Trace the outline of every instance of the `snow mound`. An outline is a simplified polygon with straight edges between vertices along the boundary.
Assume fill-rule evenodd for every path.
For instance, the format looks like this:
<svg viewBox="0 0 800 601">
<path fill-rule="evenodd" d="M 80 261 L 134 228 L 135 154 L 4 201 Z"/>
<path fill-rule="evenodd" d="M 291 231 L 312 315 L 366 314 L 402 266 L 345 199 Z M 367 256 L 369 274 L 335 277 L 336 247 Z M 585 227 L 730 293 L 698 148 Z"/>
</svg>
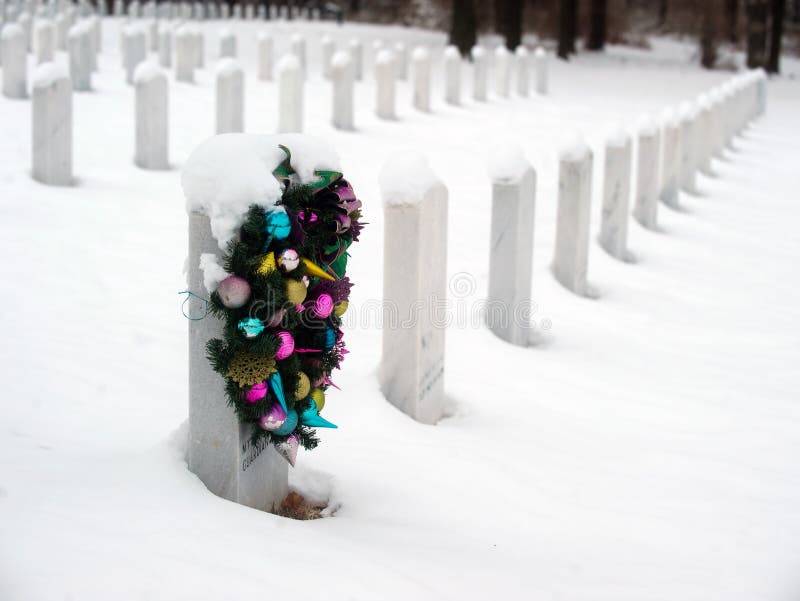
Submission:
<svg viewBox="0 0 800 601">
<path fill-rule="evenodd" d="M 490 150 L 490 154 L 488 163 L 488 167 L 490 178 L 494 181 L 508 182 L 519 180 L 527 169 L 530 168 L 530 164 L 527 160 L 521 147 L 517 144 L 510 142 L 493 145 Z"/>
<path fill-rule="evenodd" d="M 34 89 L 45 88 L 50 86 L 56 81 L 60 79 L 69 79 L 69 73 L 66 64 L 51 62 L 46 62 L 37 66 L 33 72 L 32 81 L 32 85 Z"/>
<path fill-rule="evenodd" d="M 578 133 L 573 133 L 568 135 L 559 147 L 559 156 L 560 160 L 569 161 L 578 161 L 584 158 L 590 151 L 583 137 Z"/>
<path fill-rule="evenodd" d="M 351 60 L 349 51 L 340 50 L 335 53 L 331 59 L 331 67 L 335 69 L 342 69 L 347 68 L 350 64 Z"/>
<path fill-rule="evenodd" d="M 165 73 L 154 60 L 146 60 L 138 64 L 134 70 L 133 79 L 134 85 L 148 82 L 160 77 L 166 77 Z"/>
<path fill-rule="evenodd" d="M 381 168 L 378 179 L 385 206 L 394 206 L 413 205 L 421 202 L 427 190 L 441 182 L 431 168 L 426 157 L 416 151 L 404 151 L 392 155 Z"/>
<path fill-rule="evenodd" d="M 217 288 L 220 282 L 230 275 L 217 261 L 217 255 L 210 253 L 201 253 L 199 260 L 199 269 L 203 272 L 204 282 L 204 286 L 209 294 L 213 293 Z"/>
<path fill-rule="evenodd" d="M 244 215 L 251 204 L 270 206 L 280 199 L 283 189 L 271 172 L 287 157 L 278 145 L 284 145 L 291 150 L 291 164 L 302 183 L 316 181 L 315 170 L 340 170 L 339 158 L 331 147 L 316 138 L 301 134 L 257 135 L 237 133 L 218 135 L 202 143 L 190 156 L 182 172 L 182 185 L 187 203 L 187 210 L 205 213 L 211 219 L 211 230 L 221 249 L 225 248 L 243 222 Z"/>
<path fill-rule="evenodd" d="M 216 75 L 227 75 L 243 71 L 242 67 L 238 60 L 231 57 L 227 57 L 219 60 L 216 66 Z"/>
<path fill-rule="evenodd" d="M 621 122 L 616 122 L 610 129 L 607 135 L 606 140 L 608 146 L 619 147 L 623 147 L 629 143 L 630 137 Z"/>
</svg>

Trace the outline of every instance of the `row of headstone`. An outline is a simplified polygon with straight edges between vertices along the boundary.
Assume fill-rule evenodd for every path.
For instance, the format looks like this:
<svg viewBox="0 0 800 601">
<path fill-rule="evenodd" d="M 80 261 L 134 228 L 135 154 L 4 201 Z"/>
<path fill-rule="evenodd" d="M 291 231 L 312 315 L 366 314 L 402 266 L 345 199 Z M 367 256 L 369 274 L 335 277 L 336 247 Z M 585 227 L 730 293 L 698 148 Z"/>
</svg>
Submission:
<svg viewBox="0 0 800 601">
<path fill-rule="evenodd" d="M 433 322 L 434 302 L 446 307 L 446 287 L 447 191 L 419 159 L 405 159 L 385 167 L 380 176 L 384 202 L 384 272 L 393 276 L 384 278 L 384 304 L 383 351 L 379 375 L 382 391 L 388 400 L 419 422 L 434 423 L 443 415 L 444 326 Z M 675 203 L 675 187 L 693 192 L 695 171 L 709 165 L 711 156 L 720 156 L 726 144 L 752 120 L 766 110 L 766 79 L 762 70 L 741 75 L 699 100 L 697 107 L 683 106 L 678 119 L 670 114 L 661 129 L 650 120 L 640 127 L 637 188 L 644 185 L 648 198 L 642 207 L 637 199 L 636 219 L 650 223 L 651 202 Z M 515 156 L 493 175 L 487 316 L 487 326 L 500 338 L 521 347 L 532 343 L 531 325 L 520 318 L 519 308 L 530 300 L 536 183 L 536 173 L 527 161 Z M 564 148 L 559 156 L 558 197 L 555 248 L 552 270 L 555 279 L 575 294 L 594 297 L 595 293 L 587 281 L 589 247 L 593 153 L 579 138 Z M 626 240 L 633 152 L 631 137 L 619 128 L 608 139 L 605 152 L 602 223 L 598 242 L 611 256 L 623 261 L 631 261 Z M 392 63 L 384 55 L 378 57 L 378 66 L 385 69 Z M 660 159 L 663 144 L 668 145 L 666 162 Z M 670 147 L 685 139 L 678 152 Z M 665 181 L 657 180 L 661 171 Z"/>
</svg>

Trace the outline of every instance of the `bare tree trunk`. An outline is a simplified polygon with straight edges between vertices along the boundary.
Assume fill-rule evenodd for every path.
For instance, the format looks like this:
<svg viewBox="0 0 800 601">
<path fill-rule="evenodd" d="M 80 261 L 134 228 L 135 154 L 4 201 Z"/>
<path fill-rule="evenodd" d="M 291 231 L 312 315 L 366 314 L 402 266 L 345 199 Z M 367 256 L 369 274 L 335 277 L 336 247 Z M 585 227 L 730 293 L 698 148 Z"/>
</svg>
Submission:
<svg viewBox="0 0 800 601">
<path fill-rule="evenodd" d="M 767 0 L 747 0 L 747 64 L 748 68 L 758 68 L 764 66 L 766 50 L 767 8 Z"/>
<path fill-rule="evenodd" d="M 659 0 L 658 23 L 659 27 L 664 27 L 666 24 L 668 12 L 668 0 Z"/>
<path fill-rule="evenodd" d="M 496 10 L 495 15 L 497 32 L 504 36 L 507 49 L 514 51 L 521 42 L 523 14 L 523 0 L 495 0 Z"/>
<path fill-rule="evenodd" d="M 766 67 L 767 72 L 777 74 L 780 68 L 780 57 L 783 32 L 785 9 L 785 0 L 772 0 L 771 28 L 771 32 L 769 54 Z"/>
<path fill-rule="evenodd" d="M 717 40 L 718 28 L 717 23 L 719 12 L 718 0 L 705 0 L 702 4 L 702 18 L 700 41 L 701 65 L 705 68 L 709 69 L 713 68 L 717 58 Z"/>
<path fill-rule="evenodd" d="M 739 39 L 738 32 L 739 8 L 740 0 L 726 0 L 726 11 L 728 34 L 728 38 L 731 44 L 737 44 Z"/>
<path fill-rule="evenodd" d="M 475 45 L 477 40 L 475 7 L 473 0 L 453 0 L 451 26 L 449 37 L 449 43 L 455 45 L 459 50 L 463 57 L 469 57 L 471 48 Z"/>
<path fill-rule="evenodd" d="M 607 0 L 591 0 L 590 7 L 589 32 L 586 47 L 589 50 L 602 50 L 606 42 L 607 18 Z"/>
<path fill-rule="evenodd" d="M 575 42 L 577 22 L 577 0 L 559 0 L 559 25 L 558 46 L 557 53 L 560 58 L 567 60 L 570 54 L 575 54 Z"/>
</svg>

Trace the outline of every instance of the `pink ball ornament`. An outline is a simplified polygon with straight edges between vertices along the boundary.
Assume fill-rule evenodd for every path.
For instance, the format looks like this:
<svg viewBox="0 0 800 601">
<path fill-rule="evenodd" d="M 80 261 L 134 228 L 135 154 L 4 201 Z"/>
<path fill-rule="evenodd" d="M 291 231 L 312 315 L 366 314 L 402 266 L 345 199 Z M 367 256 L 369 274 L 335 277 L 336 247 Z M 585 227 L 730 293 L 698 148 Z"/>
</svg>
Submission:
<svg viewBox="0 0 800 601">
<path fill-rule="evenodd" d="M 268 389 L 268 385 L 267 381 L 261 381 L 263 382 L 254 385 L 247 391 L 244 394 L 245 400 L 251 403 L 255 403 L 262 399 L 266 396 Z"/>
<path fill-rule="evenodd" d="M 323 319 L 328 317 L 333 310 L 334 305 L 332 297 L 328 294 L 322 293 L 316 300 L 313 308 L 314 314 Z"/>
<path fill-rule="evenodd" d="M 251 289 L 249 284 L 245 279 L 235 275 L 231 275 L 220 282 L 217 288 L 217 292 L 224 306 L 233 309 L 243 307 L 249 300 L 251 293 Z"/>
<path fill-rule="evenodd" d="M 281 331 L 274 334 L 280 339 L 280 344 L 276 352 L 276 359 L 281 360 L 285 359 L 291 355 L 294 351 L 294 340 L 290 333 L 286 331 Z"/>
<path fill-rule="evenodd" d="M 275 403 L 266 414 L 259 418 L 259 426 L 266 431 L 274 431 L 282 427 L 286 421 L 287 415 L 279 403 Z"/>
</svg>

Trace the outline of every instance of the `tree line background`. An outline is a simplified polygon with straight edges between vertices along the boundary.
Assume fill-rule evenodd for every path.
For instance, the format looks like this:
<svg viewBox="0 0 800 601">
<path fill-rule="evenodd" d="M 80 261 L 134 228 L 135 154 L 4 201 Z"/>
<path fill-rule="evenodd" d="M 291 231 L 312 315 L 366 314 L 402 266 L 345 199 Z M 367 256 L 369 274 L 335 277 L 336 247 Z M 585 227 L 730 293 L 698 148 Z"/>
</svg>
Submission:
<svg viewBox="0 0 800 601">
<path fill-rule="evenodd" d="M 348 19 L 384 23 L 397 23 L 449 31 L 451 41 L 466 56 L 479 34 L 496 33 L 504 36 L 507 46 L 513 50 L 522 40 L 523 33 L 531 33 L 546 41 L 551 40 L 559 57 L 567 60 L 580 46 L 586 50 L 602 50 L 607 43 L 647 46 L 647 35 L 656 34 L 690 36 L 697 41 L 697 59 L 705 68 L 733 68 L 730 50 L 745 51 L 748 68 L 764 67 L 770 73 L 779 73 L 781 51 L 800 55 L 800 0 L 344 0 L 342 6 Z"/>
</svg>

